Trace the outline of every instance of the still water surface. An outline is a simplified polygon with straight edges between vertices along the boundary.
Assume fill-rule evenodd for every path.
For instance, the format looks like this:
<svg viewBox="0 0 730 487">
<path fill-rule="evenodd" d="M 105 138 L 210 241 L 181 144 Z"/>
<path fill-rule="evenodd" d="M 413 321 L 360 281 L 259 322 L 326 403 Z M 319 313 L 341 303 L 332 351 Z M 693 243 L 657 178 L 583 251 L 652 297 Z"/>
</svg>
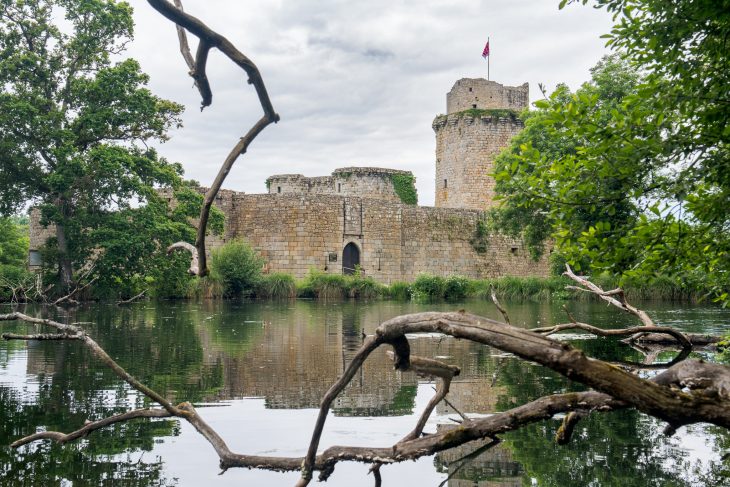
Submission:
<svg viewBox="0 0 730 487">
<path fill-rule="evenodd" d="M 387 302 L 217 302 L 141 303 L 124 308 L 101 304 L 50 317 L 66 322 L 80 322 L 125 369 L 174 401 L 190 400 L 235 451 L 250 454 L 300 456 L 305 453 L 320 398 L 352 359 L 366 334 L 371 334 L 380 322 L 403 313 L 464 308 L 487 317 L 499 318 L 491 303 L 478 301 L 456 304 L 422 304 Z M 82 442 L 61 446 L 42 443 L 13 452 L 5 445 L 40 428 L 68 431 L 78 428 L 87 419 L 97 419 L 147 404 L 143 398 L 104 368 L 79 343 L 1 342 L 0 357 L 0 485 L 56 486 L 117 485 L 128 486 L 292 486 L 298 475 L 235 469 L 220 475 L 214 450 L 185 422 L 175 420 L 135 421 L 94 433 Z M 552 440 L 560 420 L 550 420 L 503 436 L 504 442 L 456 470 L 460 458 L 480 445 L 465 447 L 420 460 L 383 468 L 384 485 L 437 486 L 451 474 L 447 486 L 509 487 L 527 485 L 554 486 L 681 486 L 730 485 L 730 461 L 721 457 L 730 450 L 730 433 L 704 424 L 684 427 L 672 439 L 661 436 L 662 424 L 630 410 L 590 416 L 581 423 L 571 444 L 557 447 Z M 325 429 L 321 449 L 334 444 L 388 446 L 410 431 L 433 393 L 433 382 L 410 373 L 394 372 L 383 348 L 374 353 L 335 405 Z M 482 414 L 508 409 L 545 394 L 582 389 L 546 369 L 480 345 L 438 336 L 412 338 L 413 353 L 457 364 L 463 372 L 452 385 L 449 401 L 465 413 Z M 730 309 L 652 303 L 644 305 L 657 322 L 691 332 L 726 333 L 730 330 Z M 530 328 L 566 321 L 560 304 L 506 303 L 514 324 Z M 608 360 L 644 360 L 643 354 L 617 342 L 574 334 L 562 337 L 591 355 Z M 607 328 L 635 324 L 632 319 L 598 303 L 568 303 L 577 319 Z M 374 483 L 365 465 L 339 464 L 326 486 L 370 486 Z M 429 422 L 426 431 L 447 427 L 457 415 L 442 402 Z M 4 323 L 3 331 L 27 332 L 25 325 Z M 672 353 L 661 353 L 655 360 L 670 361 Z M 42 311 L 29 308 L 25 312 L 36 314 Z"/>
</svg>

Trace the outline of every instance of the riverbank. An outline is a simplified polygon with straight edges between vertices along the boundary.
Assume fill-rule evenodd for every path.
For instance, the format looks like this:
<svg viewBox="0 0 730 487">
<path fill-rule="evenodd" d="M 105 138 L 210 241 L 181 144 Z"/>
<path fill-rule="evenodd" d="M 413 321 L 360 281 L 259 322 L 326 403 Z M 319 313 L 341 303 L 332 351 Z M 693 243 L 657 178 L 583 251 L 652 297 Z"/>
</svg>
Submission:
<svg viewBox="0 0 730 487">
<path fill-rule="evenodd" d="M 554 276 L 546 278 L 532 277 L 508 277 L 489 279 L 472 279 L 461 276 L 444 277 L 422 274 L 412 282 L 396 282 L 386 285 L 376 282 L 373 278 L 357 274 L 353 275 L 329 274 L 313 270 L 303 279 L 297 280 L 291 275 L 280 273 L 266 274 L 247 291 L 247 296 L 264 299 L 288 299 L 299 298 L 322 299 L 389 299 L 401 301 L 457 301 L 465 299 L 491 299 L 492 288 L 501 300 L 525 300 L 541 302 L 556 300 L 596 300 L 595 296 L 581 291 L 567 288 L 573 282 L 562 276 Z M 651 282 L 641 281 L 624 283 L 623 288 L 628 299 L 634 301 L 670 301 L 701 302 L 705 293 L 696 289 L 691 289 L 682 282 L 668 278 L 658 278 Z M 199 280 L 188 297 L 199 298 L 223 298 L 223 287 L 212 278 Z M 619 280 L 612 276 L 600 275 L 591 279 L 605 290 L 619 288 Z"/>
</svg>

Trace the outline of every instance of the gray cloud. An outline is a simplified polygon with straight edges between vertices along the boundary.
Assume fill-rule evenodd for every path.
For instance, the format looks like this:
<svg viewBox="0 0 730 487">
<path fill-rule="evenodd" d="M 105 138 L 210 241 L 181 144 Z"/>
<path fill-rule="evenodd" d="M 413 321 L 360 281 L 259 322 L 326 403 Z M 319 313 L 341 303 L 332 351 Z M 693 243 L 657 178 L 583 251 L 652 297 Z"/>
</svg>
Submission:
<svg viewBox="0 0 730 487">
<path fill-rule="evenodd" d="M 610 18 L 603 12 L 577 5 L 558 12 L 556 0 L 513 0 L 397 1 L 285 0 L 256 2 L 184 0 L 185 9 L 228 37 L 259 66 L 281 121 L 263 132 L 229 175 L 225 187 L 248 192 L 263 192 L 265 177 L 277 173 L 329 174 L 334 168 L 349 165 L 379 165 L 414 171 L 421 203 L 433 203 L 434 135 L 430 126 L 434 116 L 445 111 L 445 94 L 458 78 L 486 76 L 486 62 L 479 56 L 488 35 L 491 43 L 491 78 L 508 85 L 530 82 L 532 101 L 540 96 L 536 84 L 542 82 L 550 89 L 562 81 L 575 88 L 590 77 L 588 69 L 606 52 L 599 36 L 610 29 Z M 208 72 L 214 92 L 214 104 L 200 114 L 198 96 L 179 53 L 174 27 L 141 0 L 132 0 L 138 32 L 129 52 L 151 76 L 151 89 L 157 94 L 187 105 L 183 128 L 173 132 L 171 140 L 159 148 L 167 158 L 182 162 L 188 176 L 209 185 L 225 155 L 245 130 L 261 116 L 260 105 L 243 74 L 219 54 L 211 55 Z"/>
</svg>

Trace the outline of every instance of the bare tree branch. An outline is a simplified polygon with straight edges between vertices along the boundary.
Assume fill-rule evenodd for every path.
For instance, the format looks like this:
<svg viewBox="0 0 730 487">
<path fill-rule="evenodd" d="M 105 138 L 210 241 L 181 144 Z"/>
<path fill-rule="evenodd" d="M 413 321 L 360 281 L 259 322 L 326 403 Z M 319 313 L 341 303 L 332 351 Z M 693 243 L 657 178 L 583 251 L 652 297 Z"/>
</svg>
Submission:
<svg viewBox="0 0 730 487">
<path fill-rule="evenodd" d="M 583 330 L 599 336 L 633 336 L 640 333 L 652 333 L 669 335 L 675 339 L 675 343 L 679 343 L 684 348 L 691 348 L 693 344 L 688 337 L 684 334 L 671 327 L 654 326 L 640 326 L 622 329 L 603 329 L 584 323 L 576 322 L 531 329 L 531 331 L 547 336 L 561 331 L 577 329 Z"/>
<path fill-rule="evenodd" d="M 205 276 L 208 272 L 205 239 L 211 207 L 225 179 L 238 157 L 246 152 L 247 148 L 260 132 L 268 125 L 279 121 L 279 116 L 274 110 L 259 70 L 253 62 L 236 48 L 227 38 L 211 29 L 201 21 L 183 11 L 181 0 L 175 0 L 175 5 L 165 0 L 148 0 L 149 5 L 177 25 L 180 49 L 202 98 L 201 109 L 212 104 L 212 93 L 206 73 L 207 60 L 210 49 L 215 48 L 219 50 L 244 71 L 248 77 L 248 83 L 254 86 L 264 114 L 244 136 L 236 144 L 226 158 L 210 188 L 206 192 L 198 223 L 196 242 L 198 266 L 191 264 L 191 273 L 195 268 L 197 276 Z M 198 37 L 199 43 L 195 59 L 192 60 L 185 30 Z"/>
<path fill-rule="evenodd" d="M 623 290 L 619 288 L 607 292 L 602 290 L 601 288 L 584 277 L 578 276 L 573 272 L 569 265 L 566 264 L 566 270 L 563 274 L 580 284 L 581 287 L 568 286 L 569 289 L 575 289 L 590 292 L 598 296 L 602 299 L 622 310 L 635 316 L 640 319 L 645 326 L 655 326 L 654 322 L 650 318 L 647 313 L 628 304 L 625 298 L 625 294 Z"/>
<path fill-rule="evenodd" d="M 493 302 L 504 318 L 507 324 L 511 324 L 508 313 L 507 313 L 506 309 L 502 306 L 497 297 L 496 294 L 494 287 L 492 287 L 491 290 L 491 298 Z"/>
<path fill-rule="evenodd" d="M 169 412 L 163 409 L 154 409 L 145 408 L 130 411 L 96 421 L 88 422 L 81 428 L 67 434 L 53 431 L 49 431 L 39 432 L 22 438 L 14 442 L 9 446 L 16 448 L 32 442 L 46 439 L 55 441 L 61 444 L 81 438 L 96 430 L 109 426 L 113 424 L 138 418 L 162 418 L 172 416 Z"/>
<path fill-rule="evenodd" d="M 141 298 L 145 295 L 148 290 L 149 289 L 144 290 L 138 294 L 126 300 L 121 300 L 116 303 L 118 305 L 123 305 L 131 303 Z"/>
<path fill-rule="evenodd" d="M 198 249 L 190 243 L 181 241 L 171 244 L 167 249 L 167 253 L 168 255 L 177 249 L 185 250 L 191 253 L 191 263 L 189 268 L 188 273 L 192 275 L 198 275 L 199 271 L 199 257 Z"/>
</svg>

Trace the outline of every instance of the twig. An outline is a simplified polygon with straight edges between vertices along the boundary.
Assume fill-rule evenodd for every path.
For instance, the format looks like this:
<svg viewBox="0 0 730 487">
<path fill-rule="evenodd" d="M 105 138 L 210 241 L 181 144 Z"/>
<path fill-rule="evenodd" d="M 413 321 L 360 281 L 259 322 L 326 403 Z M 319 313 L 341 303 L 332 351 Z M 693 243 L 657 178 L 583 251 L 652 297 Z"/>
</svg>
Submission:
<svg viewBox="0 0 730 487">
<path fill-rule="evenodd" d="M 78 286 L 68 294 L 64 296 L 59 298 L 51 304 L 58 305 L 66 301 L 72 301 L 71 297 L 78 292 L 79 292 L 88 287 L 96 281 L 99 277 L 95 277 L 80 288 Z"/>
<path fill-rule="evenodd" d="M 491 287 L 491 298 L 493 302 L 504 318 L 507 324 L 511 324 L 509 316 L 506 310 L 500 303 L 496 295 L 495 287 Z"/>
<path fill-rule="evenodd" d="M 451 463 L 459 463 L 454 470 L 449 472 L 448 476 L 439 485 L 439 487 L 445 486 L 451 478 L 467 464 L 472 460 L 476 458 L 483 453 L 496 446 L 502 442 L 499 438 L 493 437 L 490 442 L 465 455 L 456 461 L 452 462 L 448 465 L 450 470 Z"/>
<path fill-rule="evenodd" d="M 133 297 L 126 300 L 121 300 L 116 303 L 118 305 L 122 305 L 129 304 L 144 296 L 148 289 L 146 289 L 141 292 Z"/>
</svg>

